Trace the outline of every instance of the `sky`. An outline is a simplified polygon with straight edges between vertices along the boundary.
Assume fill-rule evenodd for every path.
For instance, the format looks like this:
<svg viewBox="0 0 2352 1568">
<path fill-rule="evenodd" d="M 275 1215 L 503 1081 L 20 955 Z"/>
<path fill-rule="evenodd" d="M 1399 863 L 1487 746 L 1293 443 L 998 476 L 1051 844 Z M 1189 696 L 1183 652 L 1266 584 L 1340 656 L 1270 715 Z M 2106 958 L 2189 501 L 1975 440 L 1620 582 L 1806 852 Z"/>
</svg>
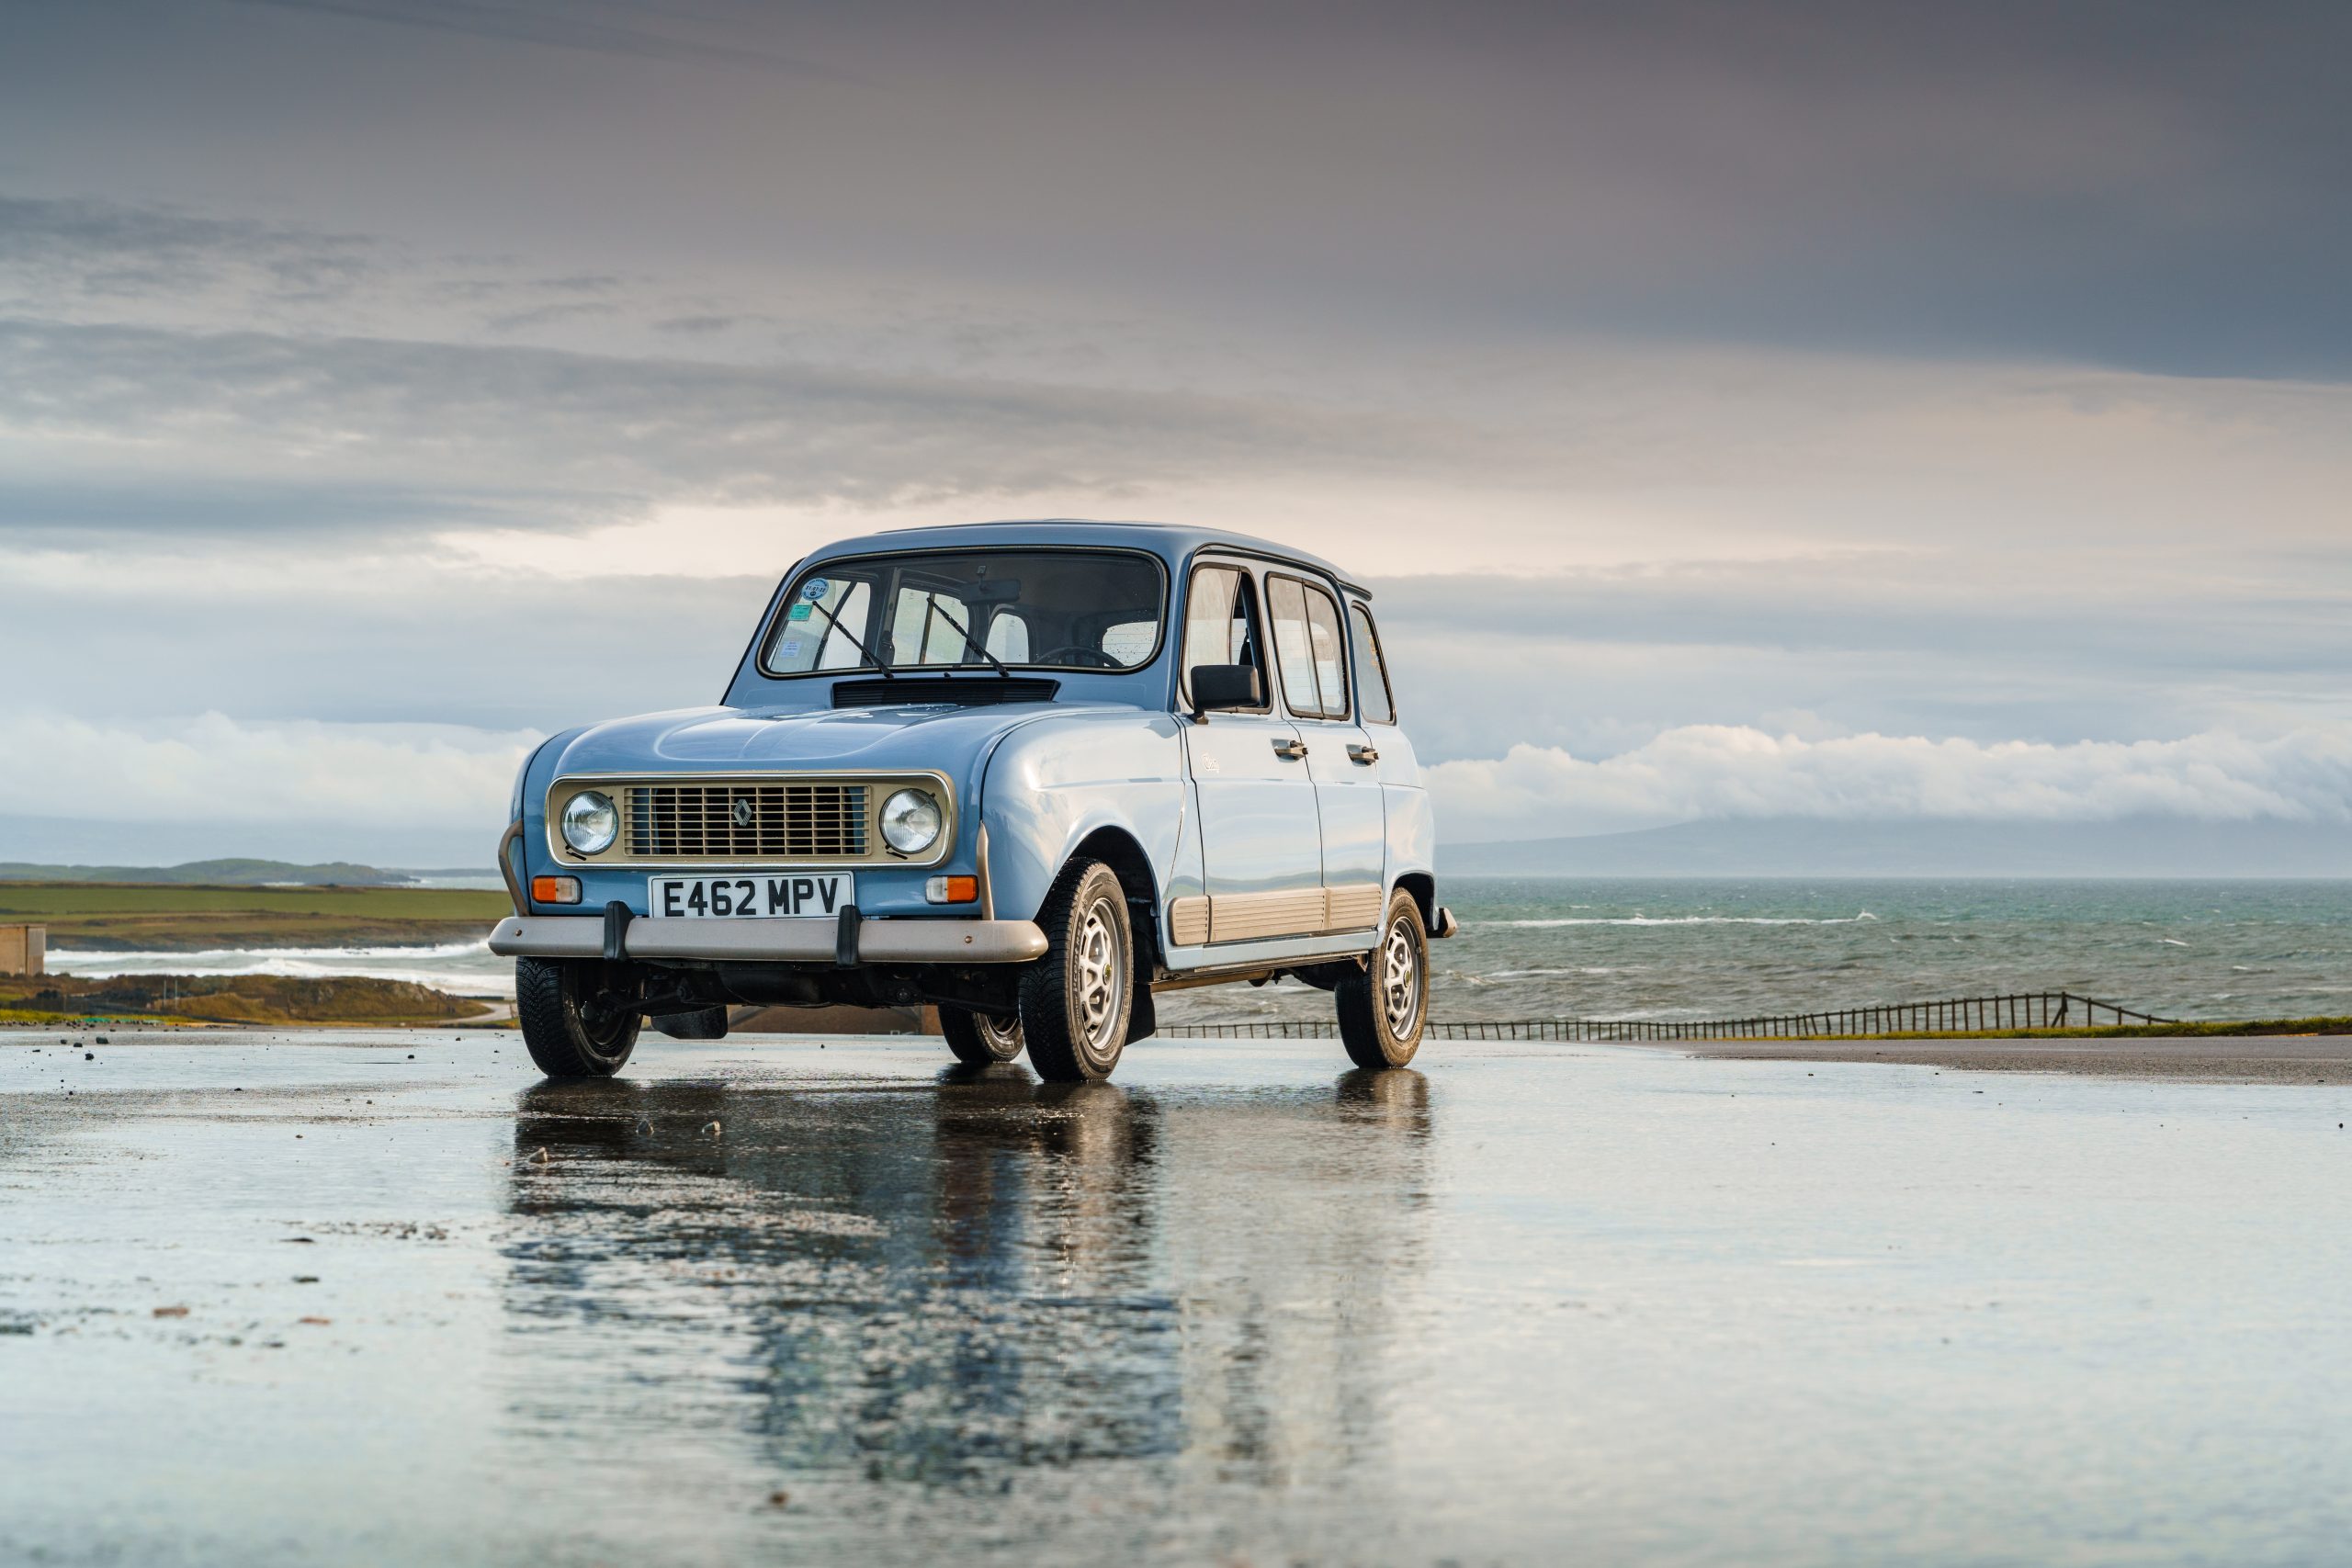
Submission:
<svg viewBox="0 0 2352 1568">
<path fill-rule="evenodd" d="M 1446 839 L 1591 833 L 1715 818 L 2352 819 L 2352 9 L 2335 4 L 1849 4 L 967 6 L 659 0 L 8 0 L 0 9 L 0 857 L 175 858 L 217 852 L 465 863 L 488 857 L 517 760 L 539 736 L 600 716 L 716 702 L 775 581 L 808 547 L 882 526 L 1056 514 L 1195 521 L 1269 536 L 1336 558 L 1370 583 Z"/>
</svg>

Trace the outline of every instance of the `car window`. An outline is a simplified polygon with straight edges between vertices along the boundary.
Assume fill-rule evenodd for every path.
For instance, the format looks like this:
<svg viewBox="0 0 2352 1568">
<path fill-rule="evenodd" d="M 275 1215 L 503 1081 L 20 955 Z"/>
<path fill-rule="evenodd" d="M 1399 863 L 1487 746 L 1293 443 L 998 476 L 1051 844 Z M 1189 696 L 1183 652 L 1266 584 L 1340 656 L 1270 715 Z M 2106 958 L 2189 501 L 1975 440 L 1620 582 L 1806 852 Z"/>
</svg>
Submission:
<svg viewBox="0 0 2352 1568">
<path fill-rule="evenodd" d="M 1148 657 L 1158 638 L 1158 622 L 1138 620 L 1114 624 L 1103 632 L 1100 646 L 1104 653 L 1123 665 L 1130 666 L 1140 662 Z"/>
<path fill-rule="evenodd" d="M 960 628 L 972 627 L 972 610 L 960 598 L 915 586 L 900 586 L 891 624 L 890 654 L 894 663 L 944 664 L 966 661 L 969 653 Z"/>
<path fill-rule="evenodd" d="M 863 658 L 854 640 L 824 617 L 828 613 L 844 627 L 862 630 L 871 600 L 867 584 L 844 581 L 825 582 L 820 598 L 795 600 L 787 609 L 786 619 L 772 649 L 772 657 L 781 664 L 799 669 L 840 669 L 855 667 Z"/>
<path fill-rule="evenodd" d="M 984 644 L 989 653 L 1007 662 L 1024 662 L 1030 658 L 1030 642 L 1027 625 L 1016 613 L 999 612 L 990 623 L 984 638 Z"/>
<path fill-rule="evenodd" d="M 787 591 L 761 660 L 771 676 L 870 669 L 877 659 L 893 669 L 967 667 L 989 662 L 981 649 L 1008 664 L 1076 671 L 1121 671 L 1146 666 L 1159 649 L 1167 576 L 1157 558 L 1131 550 L 1004 547 L 983 549 L 914 551 L 828 559 L 807 568 Z"/>
<path fill-rule="evenodd" d="M 1320 697 L 1316 682 L 1306 623 L 1304 585 L 1293 579 L 1277 577 L 1268 579 L 1267 592 L 1273 642 L 1286 705 L 1294 715 L 1320 716 Z"/>
<path fill-rule="evenodd" d="M 1285 704 L 1295 716 L 1341 718 L 1347 716 L 1344 650 L 1336 604 L 1326 592 L 1292 577 L 1270 576 L 1267 590 L 1277 660 L 1281 668 Z"/>
<path fill-rule="evenodd" d="M 1349 606 L 1354 663 L 1358 675 L 1358 690 L 1363 719 L 1368 723 L 1394 724 L 1396 716 L 1393 694 L 1374 626 L 1367 607 L 1351 601 Z"/>
<path fill-rule="evenodd" d="M 1207 565 L 1194 571 L 1187 602 L 1182 665 L 1187 680 L 1192 667 L 1211 664 L 1243 664 L 1258 669 L 1263 681 L 1263 662 L 1260 655 L 1255 594 L 1250 574 L 1238 568 Z"/>
<path fill-rule="evenodd" d="M 1328 594 L 1310 586 L 1306 592 L 1310 643 L 1325 718 L 1345 718 L 1349 712 L 1346 675 L 1345 647 L 1337 604 Z"/>
</svg>

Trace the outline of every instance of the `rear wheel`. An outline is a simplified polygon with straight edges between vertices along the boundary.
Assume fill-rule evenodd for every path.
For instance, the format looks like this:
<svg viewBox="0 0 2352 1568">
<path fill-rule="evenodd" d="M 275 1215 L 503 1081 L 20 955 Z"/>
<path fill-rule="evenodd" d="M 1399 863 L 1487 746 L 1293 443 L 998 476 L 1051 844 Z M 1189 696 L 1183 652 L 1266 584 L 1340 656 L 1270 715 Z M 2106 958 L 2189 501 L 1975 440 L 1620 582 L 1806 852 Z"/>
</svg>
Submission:
<svg viewBox="0 0 2352 1568">
<path fill-rule="evenodd" d="M 1023 971 L 1018 986 L 1019 1022 L 1033 1068 L 1048 1082 L 1081 1082 L 1108 1078 L 1126 1042 L 1134 993 L 1134 948 L 1124 888 L 1113 871 L 1098 861 L 1074 861 L 1062 871 L 1037 918 L 1048 942 L 1047 953 Z"/>
<path fill-rule="evenodd" d="M 1427 1021 L 1428 953 L 1426 931 L 1419 906 L 1408 890 L 1393 892 L 1381 928 L 1381 940 L 1361 971 L 1342 977 L 1334 990 L 1340 1037 L 1350 1058 L 1360 1067 L 1376 1069 L 1406 1066 L 1416 1054 Z"/>
<path fill-rule="evenodd" d="M 628 1061 L 639 1035 L 641 1019 L 634 1010 L 607 1004 L 633 994 L 638 987 L 624 976 L 605 974 L 608 966 L 596 960 L 556 960 L 525 957 L 516 962 L 516 1013 L 525 1043 L 535 1064 L 551 1078 L 608 1077 Z"/>
<path fill-rule="evenodd" d="M 1018 1016 L 996 1016 L 958 1007 L 941 1005 L 938 1009 L 943 1035 L 957 1061 L 978 1067 L 1016 1059 L 1024 1046 Z"/>
</svg>

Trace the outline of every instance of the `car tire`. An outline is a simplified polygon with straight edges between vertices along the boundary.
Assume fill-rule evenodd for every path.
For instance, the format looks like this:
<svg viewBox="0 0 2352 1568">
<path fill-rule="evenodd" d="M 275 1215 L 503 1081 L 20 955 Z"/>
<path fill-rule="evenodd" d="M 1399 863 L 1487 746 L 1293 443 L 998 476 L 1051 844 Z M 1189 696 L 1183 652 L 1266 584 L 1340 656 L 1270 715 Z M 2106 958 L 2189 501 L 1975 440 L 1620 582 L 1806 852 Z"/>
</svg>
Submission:
<svg viewBox="0 0 2352 1568">
<path fill-rule="evenodd" d="M 726 1038 L 729 1029 L 728 1010 L 723 1006 L 714 1006 L 690 1012 L 663 1015 L 651 1020 L 654 1029 L 669 1038 L 689 1041 L 712 1041 Z"/>
<path fill-rule="evenodd" d="M 1125 1043 L 1136 985 L 1135 948 L 1124 888 L 1109 866 L 1095 861 L 1073 861 L 1058 876 L 1036 919 L 1048 942 L 1046 953 L 1025 967 L 1018 981 L 1018 1020 L 1033 1069 L 1046 1082 L 1097 1082 L 1111 1076 Z"/>
<path fill-rule="evenodd" d="M 1334 989 L 1340 1034 L 1349 1057 L 1360 1067 L 1374 1070 L 1403 1066 L 1414 1057 L 1427 1023 L 1428 939 L 1419 906 L 1407 889 L 1393 891 L 1380 930 L 1380 939 L 1361 971 L 1343 976 Z"/>
<path fill-rule="evenodd" d="M 603 963 L 594 960 L 557 960 L 526 957 L 516 961 L 516 1015 L 524 1041 L 535 1064 L 551 1079 L 608 1077 L 628 1061 L 639 1036 L 642 1021 L 634 1011 L 600 1015 L 587 1004 L 606 987 Z"/>
<path fill-rule="evenodd" d="M 938 1010 L 942 1032 L 951 1052 L 959 1062 L 976 1067 L 1013 1061 L 1021 1053 L 1024 1044 L 1019 1016 L 995 1016 L 975 1010 L 942 1004 Z"/>
</svg>

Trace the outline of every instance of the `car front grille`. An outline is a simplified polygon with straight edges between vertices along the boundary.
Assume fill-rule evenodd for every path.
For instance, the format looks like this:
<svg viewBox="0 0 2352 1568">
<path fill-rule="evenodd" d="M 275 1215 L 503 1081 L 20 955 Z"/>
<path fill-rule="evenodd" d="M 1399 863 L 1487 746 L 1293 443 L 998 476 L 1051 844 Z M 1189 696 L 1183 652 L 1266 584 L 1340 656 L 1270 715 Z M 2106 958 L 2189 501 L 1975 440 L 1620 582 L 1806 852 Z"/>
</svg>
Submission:
<svg viewBox="0 0 2352 1568">
<path fill-rule="evenodd" d="M 868 852 L 868 786 L 861 783 L 729 783 L 703 784 L 639 784 L 623 791 L 626 848 L 632 858 L 655 860 L 820 861 L 863 859 Z"/>
</svg>

